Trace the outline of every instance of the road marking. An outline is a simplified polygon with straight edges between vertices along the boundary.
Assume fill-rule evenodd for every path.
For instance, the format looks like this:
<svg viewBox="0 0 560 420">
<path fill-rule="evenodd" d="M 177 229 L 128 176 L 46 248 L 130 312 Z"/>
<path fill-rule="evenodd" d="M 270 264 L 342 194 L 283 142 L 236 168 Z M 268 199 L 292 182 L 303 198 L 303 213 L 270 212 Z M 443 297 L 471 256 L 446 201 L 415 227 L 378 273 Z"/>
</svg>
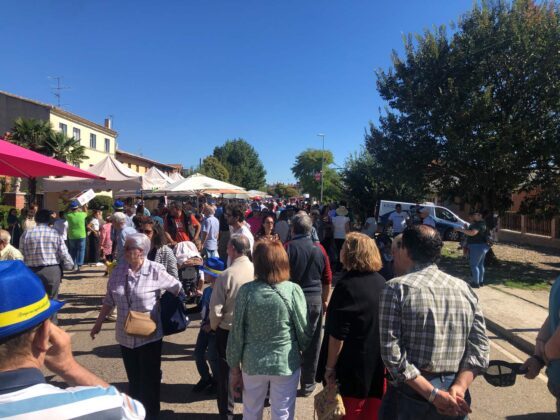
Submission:
<svg viewBox="0 0 560 420">
<path fill-rule="evenodd" d="M 524 363 L 524 360 L 519 359 L 518 357 L 514 355 L 503 347 L 491 340 L 490 341 L 490 345 L 494 347 L 497 350 L 502 353 L 513 361 L 517 363 Z M 539 379 L 546 384 L 547 384 L 548 380 L 546 376 L 544 374 L 540 373 L 537 377 Z"/>
</svg>

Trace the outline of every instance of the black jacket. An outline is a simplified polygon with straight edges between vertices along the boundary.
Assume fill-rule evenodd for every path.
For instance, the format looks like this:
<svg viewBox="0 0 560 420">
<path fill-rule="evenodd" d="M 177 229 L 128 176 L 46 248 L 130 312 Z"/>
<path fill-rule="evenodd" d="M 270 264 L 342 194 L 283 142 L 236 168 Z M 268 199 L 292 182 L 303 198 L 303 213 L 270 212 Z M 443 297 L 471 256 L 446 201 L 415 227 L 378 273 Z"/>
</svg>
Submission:
<svg viewBox="0 0 560 420">
<path fill-rule="evenodd" d="M 310 237 L 311 236 L 298 236 L 286 244 L 286 249 L 289 257 L 291 280 L 301 286 L 305 295 L 312 295 L 321 294 L 322 290 L 322 274 L 325 268 L 326 260 L 319 247 L 315 246 Z M 309 270 L 307 268 L 309 262 Z"/>
</svg>

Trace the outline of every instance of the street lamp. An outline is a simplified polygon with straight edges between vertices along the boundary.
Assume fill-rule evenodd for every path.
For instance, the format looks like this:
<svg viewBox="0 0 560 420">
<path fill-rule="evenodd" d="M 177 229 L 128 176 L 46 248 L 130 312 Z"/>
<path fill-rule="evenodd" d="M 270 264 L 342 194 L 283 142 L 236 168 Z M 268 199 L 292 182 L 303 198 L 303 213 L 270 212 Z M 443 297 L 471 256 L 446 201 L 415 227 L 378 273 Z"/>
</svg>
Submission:
<svg viewBox="0 0 560 420">
<path fill-rule="evenodd" d="M 321 133 L 320 133 L 316 135 L 322 138 L 322 154 L 321 173 L 321 181 L 320 198 L 320 202 L 322 206 L 323 204 L 323 198 L 324 178 L 324 142 L 325 134 Z"/>
</svg>

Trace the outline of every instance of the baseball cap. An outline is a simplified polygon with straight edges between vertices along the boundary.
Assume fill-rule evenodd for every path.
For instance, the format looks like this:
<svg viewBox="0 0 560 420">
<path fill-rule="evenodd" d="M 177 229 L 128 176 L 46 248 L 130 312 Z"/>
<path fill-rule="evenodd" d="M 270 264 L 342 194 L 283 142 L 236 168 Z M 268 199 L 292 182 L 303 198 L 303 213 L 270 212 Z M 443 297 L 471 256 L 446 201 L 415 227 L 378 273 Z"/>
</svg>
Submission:
<svg viewBox="0 0 560 420">
<path fill-rule="evenodd" d="M 215 257 L 211 257 L 206 260 L 206 261 L 201 269 L 204 272 L 211 275 L 216 276 L 223 272 L 225 268 L 225 264 L 224 263 L 220 258 Z"/>
</svg>

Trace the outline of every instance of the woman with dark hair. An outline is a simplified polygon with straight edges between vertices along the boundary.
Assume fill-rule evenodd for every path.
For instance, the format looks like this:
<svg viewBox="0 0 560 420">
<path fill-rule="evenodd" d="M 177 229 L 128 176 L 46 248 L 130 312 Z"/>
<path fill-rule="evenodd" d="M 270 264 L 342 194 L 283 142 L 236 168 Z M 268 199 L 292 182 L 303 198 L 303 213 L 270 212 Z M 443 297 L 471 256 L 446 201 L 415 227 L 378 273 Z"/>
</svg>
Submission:
<svg viewBox="0 0 560 420">
<path fill-rule="evenodd" d="M 7 218 L 7 225 L 8 223 L 7 229 L 11 236 L 10 244 L 19 249 L 19 240 L 22 233 L 22 229 L 21 225 L 20 220 L 17 214 L 17 209 L 11 208 L 9 211 Z"/>
<path fill-rule="evenodd" d="M 328 306 L 325 327 L 325 333 L 316 376 L 318 382 L 324 381 L 330 387 L 338 382 L 346 411 L 345 419 L 377 419 L 379 409 L 384 391 L 384 367 L 381 355 L 379 336 L 379 298 L 385 285 L 385 280 L 376 272 L 381 269 L 382 263 L 379 251 L 374 240 L 365 234 L 353 232 L 348 234 L 341 250 L 341 263 L 346 273 L 337 283 Z"/>
<path fill-rule="evenodd" d="M 99 266 L 103 264 L 100 261 L 100 254 L 101 250 L 100 243 L 100 236 L 101 228 L 102 214 L 101 210 L 93 210 L 90 218 L 87 222 L 86 228 L 87 234 L 87 256 L 86 261 L 91 265 L 95 264 Z"/>
<path fill-rule="evenodd" d="M 300 286 L 290 280 L 290 267 L 287 254 L 280 241 L 261 241 L 256 244 L 253 253 L 253 257 L 256 280 L 245 284 L 240 288 L 236 300 L 233 324 L 227 343 L 227 362 L 231 369 L 231 385 L 237 395 L 243 390 L 243 418 L 247 420 L 256 420 L 262 418 L 264 403 L 269 386 L 272 419 L 294 419 L 296 398 L 300 374 L 301 353 L 308 345 L 310 338 L 308 331 L 306 299 Z"/>
<path fill-rule="evenodd" d="M 140 223 L 138 231 L 145 234 L 151 240 L 151 248 L 147 255 L 147 259 L 161 264 L 165 266 L 167 273 L 178 279 L 179 278 L 176 258 L 173 252 L 169 246 L 167 246 L 167 240 L 162 226 L 154 222 L 154 220 L 148 217 L 143 216 L 139 218 Z"/>
<path fill-rule="evenodd" d="M 255 241 L 264 240 L 280 240 L 279 235 L 275 232 L 274 217 L 270 213 L 266 213 L 262 220 L 262 224 L 260 228 L 255 237 Z"/>
</svg>

